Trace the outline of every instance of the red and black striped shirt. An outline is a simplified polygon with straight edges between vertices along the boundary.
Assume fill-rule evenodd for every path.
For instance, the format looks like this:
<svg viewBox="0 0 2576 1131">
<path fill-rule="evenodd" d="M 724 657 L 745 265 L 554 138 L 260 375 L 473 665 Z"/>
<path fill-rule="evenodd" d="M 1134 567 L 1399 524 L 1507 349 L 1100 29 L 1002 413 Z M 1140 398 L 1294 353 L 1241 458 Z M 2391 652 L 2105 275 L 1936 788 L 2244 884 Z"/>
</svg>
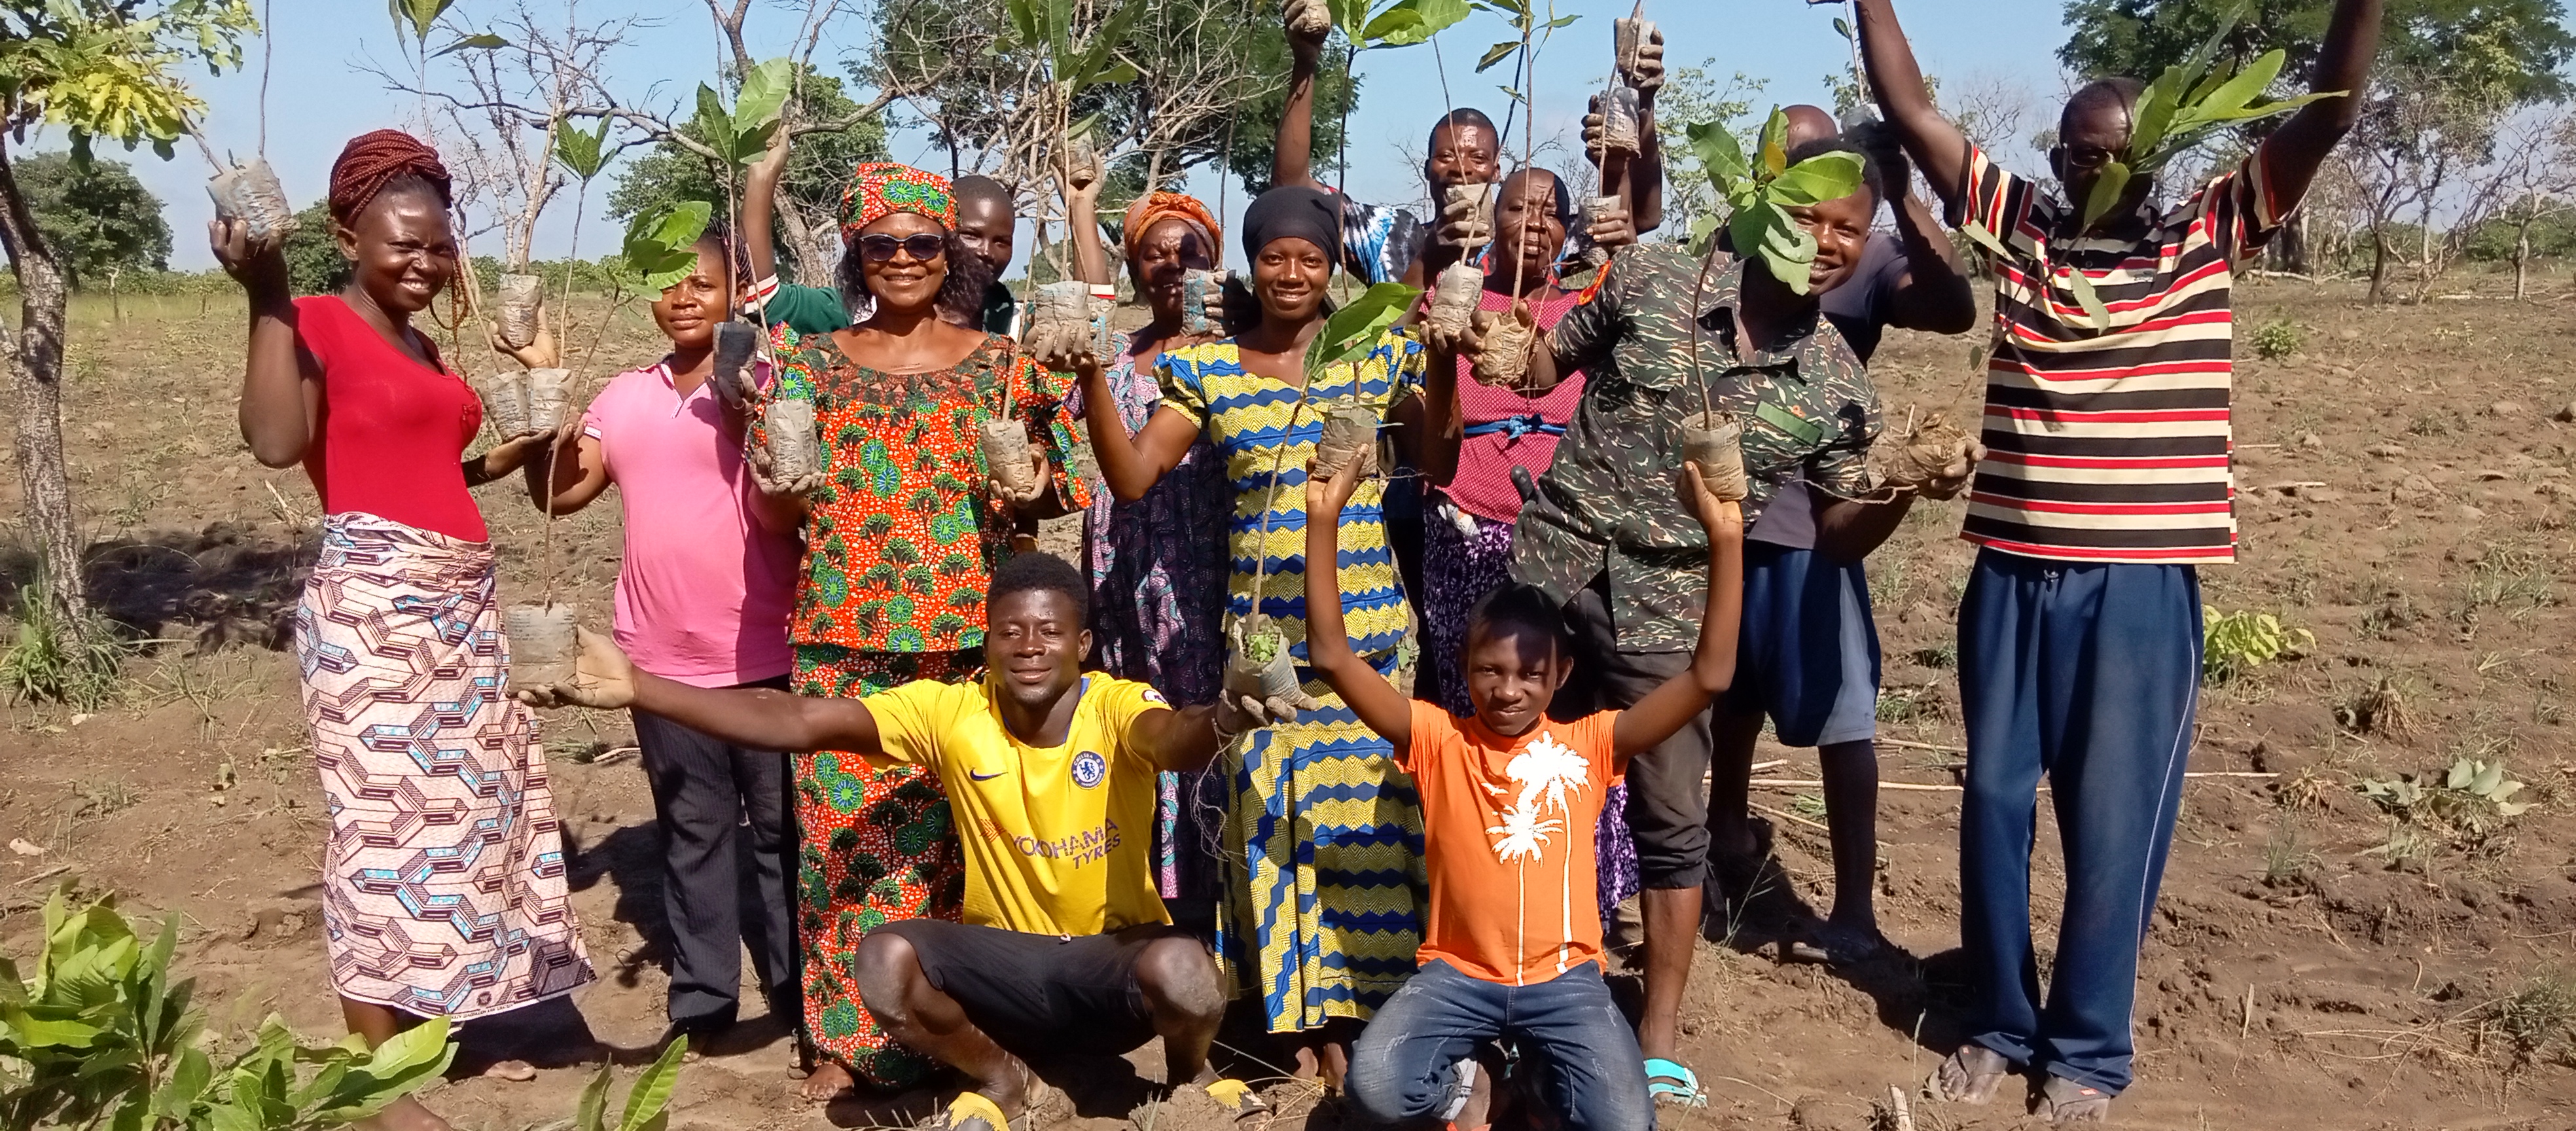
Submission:
<svg viewBox="0 0 2576 1131">
<path fill-rule="evenodd" d="M 2142 212 L 2102 234 L 2070 238 L 2075 210 L 1970 148 L 1967 191 L 1951 220 L 1981 225 L 2012 252 L 1996 258 L 1997 293 L 1982 440 L 1991 452 L 1975 479 L 1962 537 L 1996 549 L 2034 557 L 2093 562 L 2219 563 L 2233 561 L 2236 535 L 2231 469 L 2231 269 L 2264 245 L 2294 202 L 2279 200 L 2267 182 L 2261 150 L 2168 209 Z M 2095 328 L 2066 278 L 2079 269 L 2109 313 L 2106 327 Z"/>
</svg>

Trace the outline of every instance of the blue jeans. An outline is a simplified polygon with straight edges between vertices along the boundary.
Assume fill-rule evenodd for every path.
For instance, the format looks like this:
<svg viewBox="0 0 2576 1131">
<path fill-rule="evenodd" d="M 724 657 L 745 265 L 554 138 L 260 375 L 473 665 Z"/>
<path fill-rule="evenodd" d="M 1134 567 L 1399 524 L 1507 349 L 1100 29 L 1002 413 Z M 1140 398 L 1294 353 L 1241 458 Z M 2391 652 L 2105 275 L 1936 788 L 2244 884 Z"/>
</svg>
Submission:
<svg viewBox="0 0 2576 1131">
<path fill-rule="evenodd" d="M 1549 1102 L 1571 1131 L 1646 1131 L 1656 1117 L 1635 1035 L 1614 1003 L 1597 963 L 1586 963 L 1546 982 L 1516 988 L 1473 978 L 1435 958 L 1380 1007 L 1355 1044 L 1348 1077 L 1349 1093 L 1364 1112 L 1384 1123 L 1408 1123 L 1440 1116 L 1460 1097 L 1459 1067 L 1482 1042 L 1511 1039 L 1545 1063 Z"/>
<path fill-rule="evenodd" d="M 2174 832 L 2202 665 L 2202 621 L 2196 572 L 2190 565 L 2057 563 L 1988 549 L 1981 551 L 1959 613 L 1959 657 L 1968 753 L 1961 833 L 1962 937 L 1975 979 L 1970 1040 L 2017 1062 L 2115 1094 L 2131 1083 L 2132 1013 L 2139 955 Z M 2030 925 L 2030 861 L 2035 838 L 2036 786 L 2046 773 L 2066 863 L 2067 885 L 2050 987 L 2042 1002 Z"/>
</svg>

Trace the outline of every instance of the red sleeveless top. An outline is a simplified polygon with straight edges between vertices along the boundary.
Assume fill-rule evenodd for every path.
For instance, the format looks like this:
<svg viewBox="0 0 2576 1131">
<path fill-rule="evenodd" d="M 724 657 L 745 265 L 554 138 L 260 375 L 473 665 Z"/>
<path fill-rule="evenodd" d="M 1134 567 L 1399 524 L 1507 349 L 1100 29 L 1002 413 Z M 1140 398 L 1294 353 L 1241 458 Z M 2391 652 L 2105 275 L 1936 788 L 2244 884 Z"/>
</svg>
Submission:
<svg viewBox="0 0 2576 1131">
<path fill-rule="evenodd" d="M 464 481 L 460 457 L 481 426 L 481 403 L 465 381 L 442 366 L 427 367 L 390 343 L 337 295 L 296 299 L 298 344 L 321 372 L 320 423 L 303 462 L 326 513 L 362 512 L 469 542 L 488 540 L 486 525 Z M 434 362 L 440 355 L 422 336 Z"/>
</svg>

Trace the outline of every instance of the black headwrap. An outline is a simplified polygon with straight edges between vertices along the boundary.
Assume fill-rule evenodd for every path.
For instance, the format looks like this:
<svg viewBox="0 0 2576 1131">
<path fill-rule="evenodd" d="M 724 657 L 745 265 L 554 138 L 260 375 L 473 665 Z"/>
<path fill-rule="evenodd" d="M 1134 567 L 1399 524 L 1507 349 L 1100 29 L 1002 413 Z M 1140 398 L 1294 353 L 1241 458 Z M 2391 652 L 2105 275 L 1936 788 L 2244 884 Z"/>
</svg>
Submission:
<svg viewBox="0 0 2576 1131">
<path fill-rule="evenodd" d="M 1280 186 L 1261 194 L 1248 208 L 1243 225 L 1244 248 L 1248 259 L 1257 259 L 1269 243 L 1280 238 L 1296 238 L 1310 241 L 1331 261 L 1340 259 L 1338 213 L 1332 196 L 1306 186 Z"/>
</svg>

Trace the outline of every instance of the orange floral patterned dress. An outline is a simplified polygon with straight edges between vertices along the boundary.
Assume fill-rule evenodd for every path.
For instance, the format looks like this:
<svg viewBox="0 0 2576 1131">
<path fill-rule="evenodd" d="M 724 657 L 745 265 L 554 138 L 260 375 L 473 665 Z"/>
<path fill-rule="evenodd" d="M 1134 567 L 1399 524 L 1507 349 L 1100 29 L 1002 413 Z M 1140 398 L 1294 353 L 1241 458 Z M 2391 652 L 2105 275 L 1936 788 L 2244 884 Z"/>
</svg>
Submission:
<svg viewBox="0 0 2576 1131">
<path fill-rule="evenodd" d="M 1010 551 L 1009 517 L 989 502 L 979 427 L 1007 403 L 1049 460 L 1055 491 L 1073 509 L 1088 505 L 1089 493 L 1066 459 L 1082 442 L 1062 403 L 1068 381 L 1039 367 L 1008 339 L 992 335 L 955 367 L 920 373 L 889 373 L 852 362 L 828 334 L 800 338 L 780 329 L 780 376 L 772 395 L 814 400 L 825 485 L 811 497 L 803 568 L 791 630 L 799 694 L 865 697 L 913 679 L 959 680 L 981 677 L 985 594 L 991 571 Z M 879 1088 L 909 1086 L 936 1067 L 928 1057 L 893 1043 L 859 1001 L 850 966 L 861 937 L 885 923 L 913 917 L 959 918 L 965 881 L 948 803 L 935 775 L 917 766 L 876 765 L 850 752 L 822 751 L 795 755 L 795 802 L 801 837 L 798 890 L 806 1039 L 819 1051 Z"/>
</svg>

